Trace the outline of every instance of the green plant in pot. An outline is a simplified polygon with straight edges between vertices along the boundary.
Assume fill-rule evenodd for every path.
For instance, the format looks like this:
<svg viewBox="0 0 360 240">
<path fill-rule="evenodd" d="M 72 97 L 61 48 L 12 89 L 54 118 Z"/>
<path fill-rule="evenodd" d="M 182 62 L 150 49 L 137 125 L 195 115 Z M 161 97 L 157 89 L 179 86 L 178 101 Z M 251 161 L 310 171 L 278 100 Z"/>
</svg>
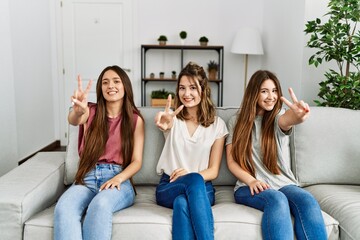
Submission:
<svg viewBox="0 0 360 240">
<path fill-rule="evenodd" d="M 207 46 L 209 40 L 208 39 L 206 36 L 203 36 L 199 38 L 200 45 L 203 46 Z"/>
<path fill-rule="evenodd" d="M 329 69 L 324 75 L 326 79 L 319 83 L 320 89 L 318 95 L 322 100 L 315 100 L 315 103 L 320 106 L 339 107 L 353 109 L 360 109 L 360 30 L 356 28 L 360 20 L 360 1 L 356 0 L 330 0 L 328 4 L 329 11 L 326 15 L 330 18 L 323 24 L 319 18 L 315 20 L 307 22 L 305 32 L 306 34 L 310 34 L 310 38 L 307 43 L 307 47 L 318 49 L 309 59 L 309 65 L 313 65 L 317 67 L 324 62 L 336 61 L 337 66 L 337 70 Z"/>
<path fill-rule="evenodd" d="M 212 60 L 207 63 L 208 76 L 209 80 L 213 80 L 217 79 L 217 74 L 219 65 L 214 61 Z"/>
<path fill-rule="evenodd" d="M 187 37 L 187 32 L 185 31 L 181 31 L 179 34 L 182 46 L 183 45 L 185 44 L 185 40 Z"/>
<path fill-rule="evenodd" d="M 166 36 L 164 35 L 160 35 L 158 39 L 157 40 L 159 41 L 159 45 L 166 45 L 167 40 L 168 40 Z"/>
<path fill-rule="evenodd" d="M 164 89 L 160 89 L 162 90 L 155 90 L 151 92 L 151 106 L 155 107 L 166 106 L 168 95 L 169 97 L 169 93 L 172 97 L 172 106 L 173 108 L 174 104 L 175 93 L 168 91 Z"/>
</svg>

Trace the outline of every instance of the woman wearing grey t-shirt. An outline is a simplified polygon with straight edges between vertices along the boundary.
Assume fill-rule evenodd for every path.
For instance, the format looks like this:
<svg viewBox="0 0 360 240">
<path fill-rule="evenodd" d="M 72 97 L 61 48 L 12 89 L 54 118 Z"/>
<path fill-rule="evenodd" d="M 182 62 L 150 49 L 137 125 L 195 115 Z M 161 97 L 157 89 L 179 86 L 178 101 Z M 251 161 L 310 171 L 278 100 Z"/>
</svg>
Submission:
<svg viewBox="0 0 360 240">
<path fill-rule="evenodd" d="M 318 202 L 310 193 L 299 187 L 289 165 L 289 156 L 286 151 L 287 137 L 291 132 L 293 126 L 306 120 L 310 113 L 308 104 L 298 100 L 290 87 L 289 91 L 292 99 L 292 103 L 282 96 L 280 83 L 275 75 L 268 71 L 259 70 L 253 74 L 246 89 L 240 110 L 237 116 L 229 121 L 229 135 L 226 143 L 227 163 L 230 170 L 238 179 L 235 189 L 234 195 L 236 203 L 252 207 L 263 211 L 262 226 L 262 233 L 263 239 L 294 239 L 294 232 L 297 239 L 327 239 L 324 221 Z M 289 108 L 284 114 L 280 113 L 283 101 Z M 291 214 L 294 218 L 294 229 L 292 225 Z"/>
</svg>

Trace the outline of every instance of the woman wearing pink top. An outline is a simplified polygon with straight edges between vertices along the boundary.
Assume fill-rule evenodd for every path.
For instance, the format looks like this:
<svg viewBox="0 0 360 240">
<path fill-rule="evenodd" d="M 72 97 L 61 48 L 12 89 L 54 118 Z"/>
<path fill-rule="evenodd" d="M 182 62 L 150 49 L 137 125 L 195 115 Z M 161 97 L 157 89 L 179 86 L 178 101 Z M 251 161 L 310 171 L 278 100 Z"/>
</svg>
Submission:
<svg viewBox="0 0 360 240">
<path fill-rule="evenodd" d="M 84 92 L 80 76 L 78 78 L 78 88 L 72 97 L 73 109 L 69 114 L 68 120 L 71 125 L 79 125 L 79 153 L 80 157 L 79 166 L 74 183 L 60 198 L 55 208 L 54 225 L 54 240 L 69 239 L 88 239 L 101 240 L 111 239 L 112 229 L 112 219 L 113 213 L 132 205 L 135 198 L 134 190 L 130 180 L 133 175 L 141 169 L 144 140 L 144 121 L 139 111 L 134 104 L 131 82 L 126 73 L 119 66 L 109 66 L 102 71 L 98 79 L 96 87 L 97 104 L 88 103 L 87 98 L 91 85 L 91 80 Z"/>
</svg>

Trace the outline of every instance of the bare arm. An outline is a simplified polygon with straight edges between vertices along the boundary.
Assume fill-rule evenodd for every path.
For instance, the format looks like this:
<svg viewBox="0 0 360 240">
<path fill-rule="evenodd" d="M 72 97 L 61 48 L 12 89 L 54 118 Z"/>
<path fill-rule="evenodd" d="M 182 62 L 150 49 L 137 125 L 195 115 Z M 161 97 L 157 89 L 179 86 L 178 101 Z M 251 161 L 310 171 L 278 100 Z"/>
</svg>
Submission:
<svg viewBox="0 0 360 240">
<path fill-rule="evenodd" d="M 120 190 L 120 187 L 121 183 L 127 180 L 133 176 L 141 169 L 144 144 L 144 122 L 142 118 L 138 117 L 136 126 L 134 134 L 134 149 L 132 159 L 130 164 L 123 171 L 106 182 L 100 187 L 101 190 L 111 188 L 111 189 L 115 187 Z"/>
<path fill-rule="evenodd" d="M 225 137 L 224 137 L 217 139 L 212 146 L 210 154 L 209 164 L 208 168 L 204 170 L 199 172 L 201 174 L 205 181 L 210 181 L 215 179 L 218 175 L 221 163 L 224 145 Z"/>
<path fill-rule="evenodd" d="M 281 99 L 289 108 L 284 114 L 279 117 L 279 121 L 278 122 L 279 126 L 283 131 L 287 131 L 291 129 L 293 127 L 292 126 L 296 125 L 305 121 L 310 114 L 310 108 L 308 104 L 303 101 L 298 101 L 298 100 L 295 94 L 291 88 L 289 88 L 289 92 L 292 99 L 293 103 L 292 103 L 284 97 L 281 97 Z"/>
<path fill-rule="evenodd" d="M 269 188 L 269 186 L 267 183 L 259 181 L 246 171 L 240 167 L 240 166 L 233 158 L 231 152 L 232 148 L 232 144 L 228 144 L 226 147 L 226 150 L 227 164 L 230 171 L 234 176 L 249 187 L 252 195 L 256 194 Z"/>
<path fill-rule="evenodd" d="M 74 94 L 71 98 L 71 99 L 73 106 L 73 111 L 70 111 L 68 116 L 68 120 L 71 125 L 76 125 L 74 126 L 80 125 L 86 123 L 87 120 L 89 116 L 89 111 L 87 99 L 88 94 L 91 88 L 92 83 L 91 79 L 89 82 L 84 92 L 82 89 L 82 83 L 80 75 L 79 75 L 77 81 L 78 79 L 78 88 L 74 93 Z"/>
</svg>

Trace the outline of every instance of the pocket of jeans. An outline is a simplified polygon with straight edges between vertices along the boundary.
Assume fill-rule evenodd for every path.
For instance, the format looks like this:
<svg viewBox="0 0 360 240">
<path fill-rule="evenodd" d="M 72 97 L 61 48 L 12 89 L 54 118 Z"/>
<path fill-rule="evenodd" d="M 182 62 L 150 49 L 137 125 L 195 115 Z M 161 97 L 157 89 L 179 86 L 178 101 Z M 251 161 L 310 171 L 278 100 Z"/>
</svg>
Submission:
<svg viewBox="0 0 360 240">
<path fill-rule="evenodd" d="M 119 165 L 117 165 L 113 164 L 111 169 L 112 169 L 113 176 L 117 175 L 118 174 L 122 171 L 122 167 Z"/>
</svg>

